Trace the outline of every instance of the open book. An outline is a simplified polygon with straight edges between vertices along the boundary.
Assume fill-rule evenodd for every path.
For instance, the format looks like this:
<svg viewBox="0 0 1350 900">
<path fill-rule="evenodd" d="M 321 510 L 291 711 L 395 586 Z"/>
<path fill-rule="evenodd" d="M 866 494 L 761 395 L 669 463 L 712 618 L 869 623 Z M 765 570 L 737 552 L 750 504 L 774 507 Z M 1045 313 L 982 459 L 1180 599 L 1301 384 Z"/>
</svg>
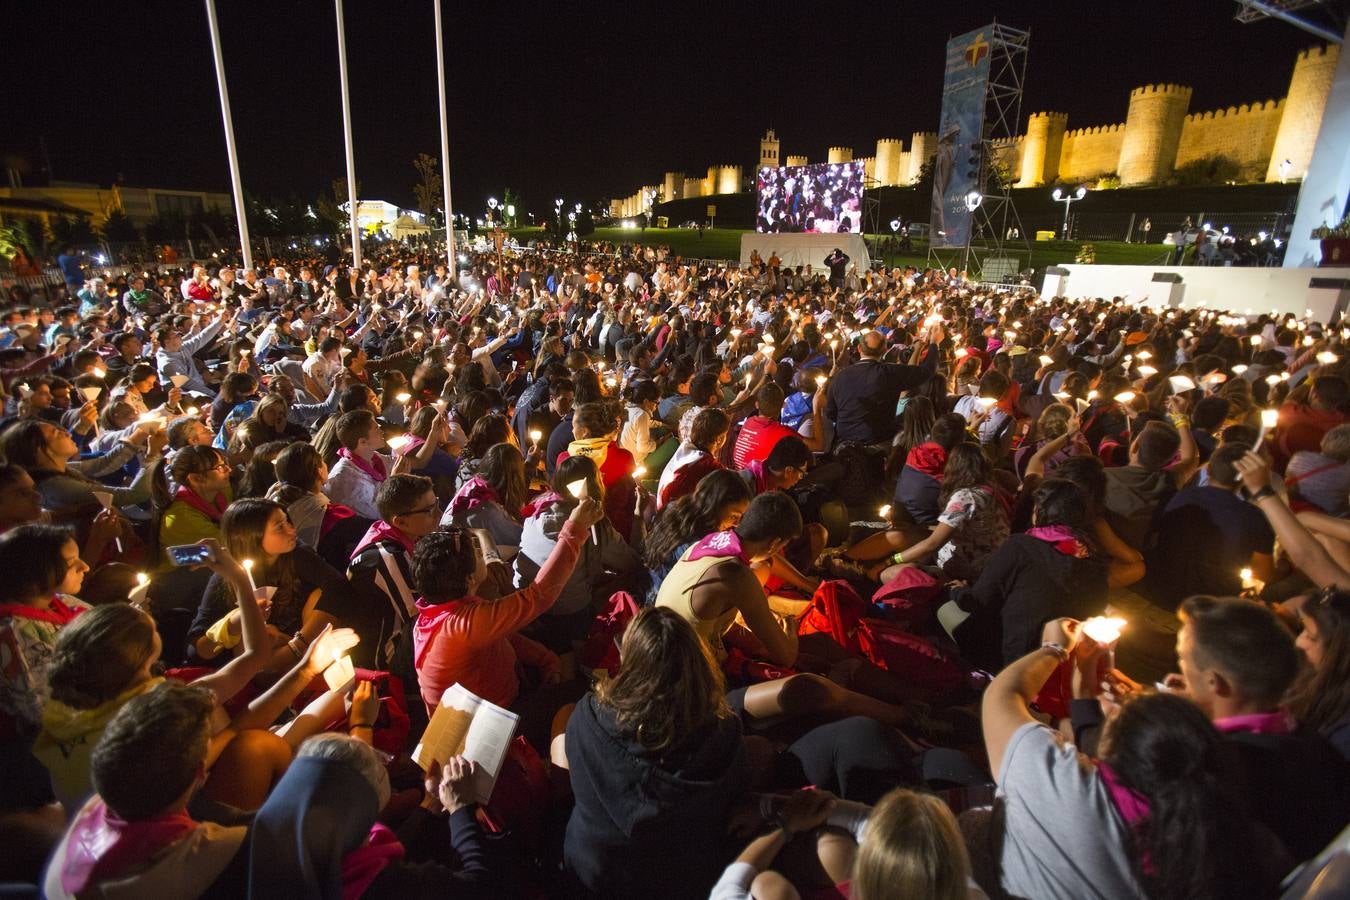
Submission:
<svg viewBox="0 0 1350 900">
<path fill-rule="evenodd" d="M 484 803 L 489 799 L 513 737 L 519 716 L 477 696 L 457 683 L 445 692 L 412 756 L 413 760 L 425 770 L 429 770 L 433 762 L 443 764 L 451 757 L 461 755 L 480 766 L 476 792 Z"/>
</svg>

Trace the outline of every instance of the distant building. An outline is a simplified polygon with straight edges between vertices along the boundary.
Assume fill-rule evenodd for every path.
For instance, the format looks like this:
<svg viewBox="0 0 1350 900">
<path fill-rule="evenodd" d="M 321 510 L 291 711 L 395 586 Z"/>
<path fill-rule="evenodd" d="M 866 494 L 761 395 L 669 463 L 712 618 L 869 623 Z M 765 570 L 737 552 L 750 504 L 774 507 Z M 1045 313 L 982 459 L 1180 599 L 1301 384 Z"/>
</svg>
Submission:
<svg viewBox="0 0 1350 900">
<path fill-rule="evenodd" d="M 395 236 L 395 224 L 405 217 L 418 226 L 427 224 L 425 215 L 415 210 L 401 207 L 383 200 L 358 200 L 356 221 L 363 232 L 381 232 L 391 237 Z M 350 216 L 350 202 L 344 202 L 339 207 Z M 404 232 L 408 231 L 408 223 L 404 222 L 400 227 Z"/>
<path fill-rule="evenodd" d="M 134 186 L 119 184 L 103 187 L 91 183 L 54 181 L 45 186 L 22 186 L 0 187 L 0 198 L 51 204 L 87 214 L 96 229 L 104 223 L 111 212 L 119 210 L 137 227 L 143 227 L 159 216 L 176 216 L 185 217 L 211 210 L 222 211 L 233 215 L 234 209 L 231 196 L 227 193 Z"/>
</svg>

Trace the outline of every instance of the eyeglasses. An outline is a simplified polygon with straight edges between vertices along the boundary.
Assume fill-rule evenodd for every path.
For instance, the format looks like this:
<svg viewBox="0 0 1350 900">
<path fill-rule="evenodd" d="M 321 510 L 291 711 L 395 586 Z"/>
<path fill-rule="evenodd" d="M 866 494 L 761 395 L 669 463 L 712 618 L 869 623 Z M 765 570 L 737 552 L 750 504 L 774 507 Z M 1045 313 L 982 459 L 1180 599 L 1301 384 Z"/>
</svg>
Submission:
<svg viewBox="0 0 1350 900">
<path fill-rule="evenodd" d="M 434 502 L 429 505 L 421 508 L 415 509 L 403 514 L 405 516 L 410 516 L 434 513 L 439 512 L 439 506 L 438 502 Z"/>
</svg>

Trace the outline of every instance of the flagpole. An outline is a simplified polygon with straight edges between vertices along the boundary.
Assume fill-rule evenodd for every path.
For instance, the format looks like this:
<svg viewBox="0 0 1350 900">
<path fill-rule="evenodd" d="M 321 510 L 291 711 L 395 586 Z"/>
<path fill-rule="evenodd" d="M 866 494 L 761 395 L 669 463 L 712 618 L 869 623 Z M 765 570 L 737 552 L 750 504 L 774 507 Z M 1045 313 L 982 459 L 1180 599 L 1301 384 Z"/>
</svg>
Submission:
<svg viewBox="0 0 1350 900">
<path fill-rule="evenodd" d="M 458 283 L 456 247 L 453 225 L 449 160 L 448 121 L 442 22 L 442 0 L 434 0 L 436 54 L 439 95 L 441 151 L 441 163 L 443 182 L 443 207 L 446 229 L 446 250 L 447 274 L 452 286 Z"/>
<path fill-rule="evenodd" d="M 211 36 L 220 103 L 221 107 L 232 190 L 244 266 L 247 270 L 253 268 L 252 254 L 239 166 L 223 59 L 223 55 L 214 0 L 205 0 L 209 28 Z"/>
<path fill-rule="evenodd" d="M 346 159 L 349 202 L 349 221 L 351 233 L 353 260 L 353 268 L 359 271 L 361 267 L 360 228 L 358 219 L 359 199 L 357 195 L 349 90 L 347 55 L 346 51 L 343 0 L 335 0 L 341 92 Z"/>
</svg>

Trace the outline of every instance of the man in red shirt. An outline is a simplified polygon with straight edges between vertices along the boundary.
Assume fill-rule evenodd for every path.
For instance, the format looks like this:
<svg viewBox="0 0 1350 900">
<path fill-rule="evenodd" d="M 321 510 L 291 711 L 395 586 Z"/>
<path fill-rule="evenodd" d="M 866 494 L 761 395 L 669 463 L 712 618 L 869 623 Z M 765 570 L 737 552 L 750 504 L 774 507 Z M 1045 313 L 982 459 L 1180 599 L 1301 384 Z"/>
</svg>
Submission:
<svg viewBox="0 0 1350 900">
<path fill-rule="evenodd" d="M 1278 424 L 1269 444 L 1273 460 L 1273 468 L 1283 473 L 1291 457 L 1298 451 L 1318 452 L 1323 437 L 1331 429 L 1350 420 L 1343 411 L 1350 400 L 1350 385 L 1340 376 L 1322 375 L 1313 379 L 1308 395 L 1308 405 L 1287 400 L 1279 409 Z"/>
<path fill-rule="evenodd" d="M 814 403 L 811 418 L 813 425 L 811 438 L 802 437 L 794 430 L 781 424 L 780 420 L 784 399 L 783 390 L 775 383 L 770 381 L 760 388 L 756 395 L 757 415 L 749 417 L 742 423 L 733 450 L 734 468 L 745 468 L 752 461 L 764 462 L 777 444 L 784 437 L 801 437 L 813 453 L 823 450 L 823 430 L 821 426 L 821 402 Z M 825 392 L 821 388 L 816 395 L 818 401 L 822 400 Z"/>
</svg>

